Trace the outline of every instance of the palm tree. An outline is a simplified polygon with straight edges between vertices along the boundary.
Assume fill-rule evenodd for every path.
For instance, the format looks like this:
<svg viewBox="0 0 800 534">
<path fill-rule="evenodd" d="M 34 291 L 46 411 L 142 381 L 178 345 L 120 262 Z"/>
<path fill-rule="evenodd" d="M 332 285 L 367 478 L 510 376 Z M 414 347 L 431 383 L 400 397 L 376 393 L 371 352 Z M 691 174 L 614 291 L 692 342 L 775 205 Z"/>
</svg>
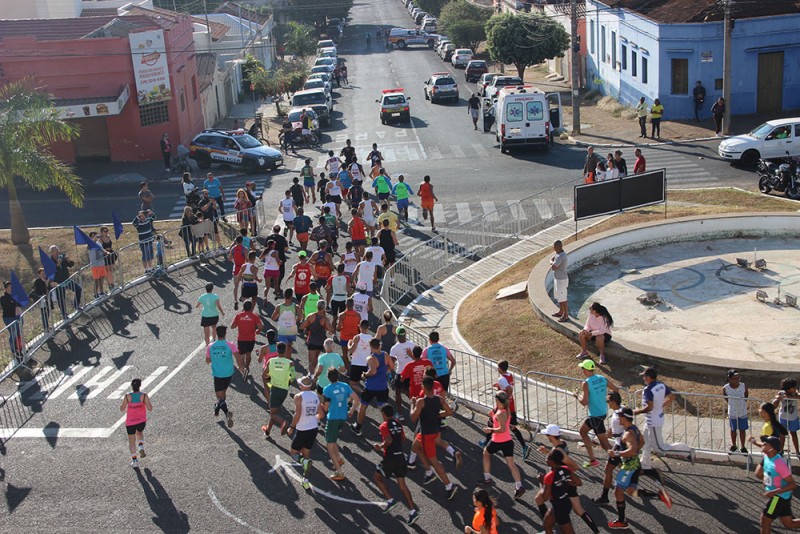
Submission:
<svg viewBox="0 0 800 534">
<path fill-rule="evenodd" d="M 0 187 L 8 188 L 11 237 L 13 245 L 25 245 L 30 243 L 30 235 L 21 206 L 18 200 L 15 179 L 19 178 L 35 190 L 40 191 L 55 187 L 63 191 L 74 206 L 82 208 L 84 193 L 80 178 L 74 174 L 71 168 L 58 160 L 48 149 L 52 143 L 70 141 L 78 136 L 78 128 L 60 118 L 48 95 L 35 88 L 32 78 L 6 84 L 0 90 Z"/>
</svg>

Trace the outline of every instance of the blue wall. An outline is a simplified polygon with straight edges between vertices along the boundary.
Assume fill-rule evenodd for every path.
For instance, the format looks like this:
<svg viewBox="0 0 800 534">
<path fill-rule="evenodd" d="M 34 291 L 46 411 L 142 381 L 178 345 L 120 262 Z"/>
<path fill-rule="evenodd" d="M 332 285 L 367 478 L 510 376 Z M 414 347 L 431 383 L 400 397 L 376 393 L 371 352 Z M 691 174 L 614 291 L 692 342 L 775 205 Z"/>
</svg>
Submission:
<svg viewBox="0 0 800 534">
<path fill-rule="evenodd" d="M 658 24 L 635 13 L 620 9 L 612 9 L 596 0 L 587 0 L 588 83 L 600 88 L 602 93 L 616 97 L 624 104 L 634 106 L 643 95 L 649 105 L 658 97 L 664 106 L 666 120 L 694 118 L 692 90 L 699 79 L 708 93 L 701 117 L 709 118 L 711 105 L 723 92 L 715 88 L 715 80 L 723 77 L 723 22 L 688 24 Z M 730 106 L 733 114 L 748 114 L 757 112 L 757 78 L 759 53 L 784 51 L 783 90 L 783 110 L 800 109 L 800 14 L 736 20 L 732 40 L 733 78 Z M 688 59 L 688 94 L 671 94 L 672 82 L 671 63 L 674 58 Z M 616 65 L 608 61 L 611 57 L 612 31 L 616 34 Z M 602 57 L 602 39 L 600 30 L 604 25 L 606 36 L 606 57 Z M 642 57 L 647 59 L 647 83 L 642 78 Z M 636 71 L 634 76 L 632 53 L 636 54 Z M 627 61 L 622 64 L 623 45 Z"/>
</svg>

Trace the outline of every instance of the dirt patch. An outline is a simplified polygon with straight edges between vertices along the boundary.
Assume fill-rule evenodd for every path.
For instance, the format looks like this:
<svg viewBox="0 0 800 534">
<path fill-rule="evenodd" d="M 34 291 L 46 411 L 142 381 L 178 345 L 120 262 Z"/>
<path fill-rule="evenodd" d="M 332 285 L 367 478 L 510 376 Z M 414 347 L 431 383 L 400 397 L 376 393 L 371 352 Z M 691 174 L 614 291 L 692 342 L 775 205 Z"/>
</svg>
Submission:
<svg viewBox="0 0 800 534">
<path fill-rule="evenodd" d="M 576 343 L 550 329 L 533 311 L 526 295 L 497 301 L 495 297 L 499 289 L 527 280 L 533 267 L 542 259 L 552 255 L 552 251 L 546 250 L 521 261 L 482 286 L 463 302 L 459 310 L 458 323 L 461 334 L 478 353 L 497 359 L 507 359 L 511 364 L 525 370 L 579 377 L 575 356 L 581 350 Z M 759 211 L 797 211 L 799 205 L 777 198 L 731 189 L 710 189 L 691 191 L 669 191 L 667 200 L 676 204 L 668 205 L 667 218 L 672 219 L 686 216 Z M 664 220 L 664 211 L 661 205 L 622 214 L 580 233 L 578 237 L 583 238 L 621 227 Z M 718 378 L 700 375 L 687 376 L 682 372 L 671 372 L 667 370 L 661 374 L 673 390 L 718 395 L 724 382 Z M 616 383 L 635 389 L 643 387 L 642 379 L 638 375 L 640 368 L 627 361 L 612 360 L 609 364 L 601 366 L 602 372 Z M 752 398 L 772 399 L 781 377 L 755 379 L 744 374 L 741 379 L 748 384 Z"/>
</svg>

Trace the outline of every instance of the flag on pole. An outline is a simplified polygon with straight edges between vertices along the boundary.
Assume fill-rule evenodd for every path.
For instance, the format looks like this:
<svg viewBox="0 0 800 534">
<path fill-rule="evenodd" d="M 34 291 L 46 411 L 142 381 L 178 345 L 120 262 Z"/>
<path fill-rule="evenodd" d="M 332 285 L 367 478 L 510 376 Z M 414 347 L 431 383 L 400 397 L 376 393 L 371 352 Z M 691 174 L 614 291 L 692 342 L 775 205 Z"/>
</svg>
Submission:
<svg viewBox="0 0 800 534">
<path fill-rule="evenodd" d="M 74 225 L 75 242 L 76 246 L 82 244 L 87 245 L 89 249 L 100 249 L 101 247 L 85 233 L 81 229 Z"/>
<path fill-rule="evenodd" d="M 115 239 L 118 240 L 123 233 L 124 230 L 121 222 L 115 211 L 112 211 L 112 220 L 114 229 Z"/>
<path fill-rule="evenodd" d="M 29 298 L 27 293 L 13 270 L 12 269 L 10 278 L 12 294 L 15 300 L 23 306 L 27 306 L 29 303 Z"/>
<path fill-rule="evenodd" d="M 40 256 L 40 261 L 48 279 L 53 280 L 55 276 L 57 268 L 56 264 L 48 254 L 43 251 L 41 247 L 38 247 L 39 252 Z"/>
</svg>

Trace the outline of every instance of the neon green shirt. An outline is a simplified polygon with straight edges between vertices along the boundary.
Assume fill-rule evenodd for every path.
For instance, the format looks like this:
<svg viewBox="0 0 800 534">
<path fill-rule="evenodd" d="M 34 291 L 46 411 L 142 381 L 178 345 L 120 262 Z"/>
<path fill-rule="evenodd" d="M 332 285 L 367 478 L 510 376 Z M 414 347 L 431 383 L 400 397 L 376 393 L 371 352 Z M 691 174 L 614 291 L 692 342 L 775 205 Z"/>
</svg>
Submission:
<svg viewBox="0 0 800 534">
<path fill-rule="evenodd" d="M 295 374 L 292 366 L 293 362 L 287 358 L 281 357 L 276 357 L 269 360 L 268 368 L 268 372 L 270 376 L 270 387 L 275 387 L 281 389 L 288 390 L 290 381 L 294 378 Z"/>
</svg>

